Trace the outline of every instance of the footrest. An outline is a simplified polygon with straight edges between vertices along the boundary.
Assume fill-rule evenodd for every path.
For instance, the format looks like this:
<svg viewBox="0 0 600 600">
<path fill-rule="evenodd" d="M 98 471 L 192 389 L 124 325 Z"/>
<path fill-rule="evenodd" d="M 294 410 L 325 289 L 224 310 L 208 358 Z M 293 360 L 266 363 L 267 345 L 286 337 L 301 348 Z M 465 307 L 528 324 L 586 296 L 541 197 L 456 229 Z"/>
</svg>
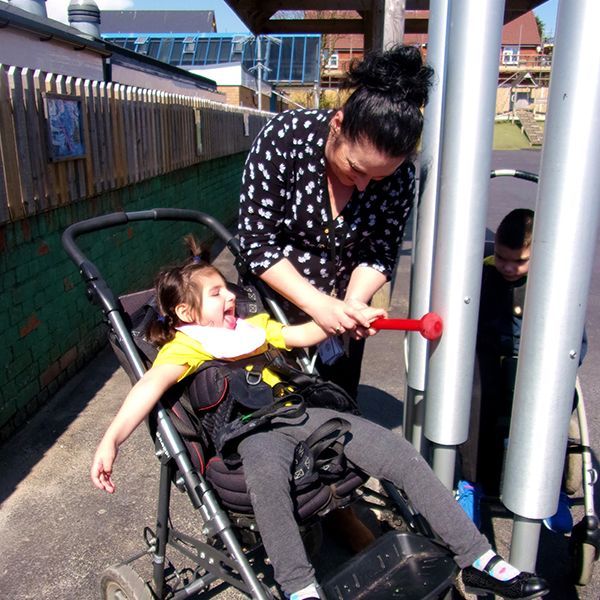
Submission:
<svg viewBox="0 0 600 600">
<path fill-rule="evenodd" d="M 458 572 L 458 568 L 449 551 L 427 538 L 419 535 L 391 531 L 380 537 L 367 548 L 344 564 L 342 568 L 322 584 L 327 600 L 387 600 L 391 599 L 418 600 L 432 600 L 438 598 L 452 586 Z"/>
</svg>

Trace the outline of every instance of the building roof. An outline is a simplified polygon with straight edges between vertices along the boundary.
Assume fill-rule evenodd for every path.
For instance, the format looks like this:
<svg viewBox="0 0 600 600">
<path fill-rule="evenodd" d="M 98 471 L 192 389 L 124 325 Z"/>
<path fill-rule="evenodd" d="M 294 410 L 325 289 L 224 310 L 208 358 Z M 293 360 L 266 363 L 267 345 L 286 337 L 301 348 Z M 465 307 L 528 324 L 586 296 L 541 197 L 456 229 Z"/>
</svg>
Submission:
<svg viewBox="0 0 600 600">
<path fill-rule="evenodd" d="M 517 45 L 521 46 L 525 45 L 536 46 L 541 44 L 541 40 L 538 29 L 534 13 L 530 11 L 503 26 L 502 37 L 502 45 Z"/>
<path fill-rule="evenodd" d="M 541 41 L 534 13 L 530 11 L 510 22 L 505 24 L 502 29 L 502 46 L 536 46 L 541 45 Z M 327 46 L 333 44 L 336 49 L 362 49 L 364 44 L 363 38 L 362 34 L 336 34 L 327 36 L 327 41 L 322 45 Z M 428 38 L 428 33 L 409 33 L 404 34 L 403 39 L 403 43 L 413 45 L 420 45 L 427 44 Z M 430 11 L 408 11 L 406 12 L 421 13 L 421 18 L 428 18 Z"/>
<path fill-rule="evenodd" d="M 101 23 L 100 28 L 102 34 L 126 33 L 175 33 L 212 32 L 216 31 L 215 11 L 191 10 L 152 10 L 118 11 L 102 10 L 101 15 Z"/>
</svg>

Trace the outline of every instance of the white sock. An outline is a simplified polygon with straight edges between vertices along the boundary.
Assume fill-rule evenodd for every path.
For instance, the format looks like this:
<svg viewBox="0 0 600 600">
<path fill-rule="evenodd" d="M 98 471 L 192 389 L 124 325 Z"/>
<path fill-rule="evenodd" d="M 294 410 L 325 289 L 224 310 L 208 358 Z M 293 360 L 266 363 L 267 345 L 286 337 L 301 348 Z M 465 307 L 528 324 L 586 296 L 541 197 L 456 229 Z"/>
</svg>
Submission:
<svg viewBox="0 0 600 600">
<path fill-rule="evenodd" d="M 291 594 L 289 600 L 303 600 L 307 598 L 319 598 L 319 594 L 317 590 L 316 585 L 313 583 Z"/>
<path fill-rule="evenodd" d="M 520 570 L 503 560 L 500 560 L 494 565 L 489 573 L 493 577 L 501 581 L 507 581 L 520 574 Z M 496 557 L 496 553 L 490 549 L 472 563 L 473 567 L 481 571 L 484 571 L 486 566 L 492 558 Z"/>
</svg>

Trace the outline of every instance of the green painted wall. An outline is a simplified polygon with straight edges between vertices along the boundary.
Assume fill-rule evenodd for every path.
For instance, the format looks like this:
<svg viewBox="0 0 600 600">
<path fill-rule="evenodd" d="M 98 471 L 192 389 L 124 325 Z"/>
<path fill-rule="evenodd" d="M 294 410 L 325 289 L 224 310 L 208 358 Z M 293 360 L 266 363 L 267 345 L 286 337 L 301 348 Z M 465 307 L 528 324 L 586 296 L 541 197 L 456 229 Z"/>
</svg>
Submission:
<svg viewBox="0 0 600 600">
<path fill-rule="evenodd" d="M 61 234 L 69 224 L 91 217 L 116 211 L 131 211 L 162 207 L 190 208 L 207 212 L 228 226 L 234 225 L 237 213 L 241 175 L 246 154 L 242 153 L 203 163 L 23 220 L 0 227 L 0 351 L 2 372 L 0 390 L 0 442 L 6 439 L 53 394 L 106 344 L 106 332 L 100 310 L 87 301 L 83 284 L 76 267 L 68 258 L 61 245 Z M 83 251 L 98 267 L 113 290 L 120 294 L 150 287 L 159 267 L 185 257 L 182 241 L 183 234 L 194 231 L 200 238 L 204 232 L 201 226 L 167 222 L 141 222 L 102 231 L 79 238 Z"/>
</svg>

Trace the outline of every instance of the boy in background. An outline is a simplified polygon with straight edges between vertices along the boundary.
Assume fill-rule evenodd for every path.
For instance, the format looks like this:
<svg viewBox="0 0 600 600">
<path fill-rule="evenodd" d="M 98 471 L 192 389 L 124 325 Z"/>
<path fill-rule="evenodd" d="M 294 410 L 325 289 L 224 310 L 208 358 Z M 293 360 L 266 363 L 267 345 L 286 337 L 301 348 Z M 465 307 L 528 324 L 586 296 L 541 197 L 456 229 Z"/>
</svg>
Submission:
<svg viewBox="0 0 600 600">
<path fill-rule="evenodd" d="M 500 495 L 504 453 L 509 433 L 517 364 L 521 335 L 524 300 L 531 253 L 534 211 L 520 207 L 505 215 L 496 232 L 494 254 L 484 259 L 477 339 L 477 357 L 479 365 L 479 395 L 473 394 L 469 439 L 460 449 L 464 479 L 458 483 L 457 500 L 475 522 L 479 522 L 479 502 L 481 495 L 496 497 Z M 567 494 L 561 492 L 557 514 L 543 522 L 548 528 L 563 533 L 570 531 L 572 523 Z M 584 335 L 580 357 L 585 353 L 586 343 Z"/>
</svg>

